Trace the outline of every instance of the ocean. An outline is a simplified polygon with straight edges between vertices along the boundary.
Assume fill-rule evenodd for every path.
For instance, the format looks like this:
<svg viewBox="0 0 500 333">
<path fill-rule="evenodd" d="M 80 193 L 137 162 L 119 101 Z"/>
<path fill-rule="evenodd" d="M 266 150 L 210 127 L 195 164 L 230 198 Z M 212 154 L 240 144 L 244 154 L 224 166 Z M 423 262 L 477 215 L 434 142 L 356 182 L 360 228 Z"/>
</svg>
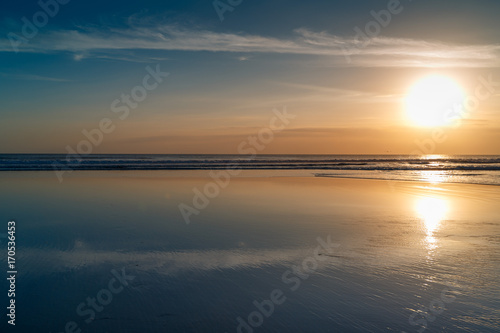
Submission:
<svg viewBox="0 0 500 333">
<path fill-rule="evenodd" d="M 0 332 L 9 331 L 8 314 L 15 317 L 15 332 L 91 332 L 100 333 L 227 332 L 246 333 L 269 332 L 408 332 L 499 332 L 500 323 L 500 258 L 499 187 L 463 184 L 475 182 L 498 185 L 498 157 L 482 156 L 433 157 L 383 156 L 259 156 L 254 159 L 225 155 L 90 155 L 78 163 L 67 165 L 62 182 L 58 182 L 52 163 L 64 164 L 64 155 L 2 155 L 0 178 L 0 248 L 0 265 L 9 280 L 3 278 L 4 304 Z M 233 177 L 212 178 L 212 174 L 229 174 L 227 167 L 245 169 Z M 351 179 L 347 177 L 413 180 L 429 179 L 425 182 Z M 15 300 L 15 310 L 7 308 L 9 300 Z M 83 170 L 70 172 L 69 166 Z"/>
<path fill-rule="evenodd" d="M 421 181 L 435 183 L 459 183 L 493 185 L 500 185 L 500 155 L 426 155 L 422 156 L 408 155 L 258 155 L 254 156 L 236 155 L 216 155 L 134 154 L 112 154 L 73 156 L 61 154 L 0 154 L 0 171 L 45 171 L 98 170 L 214 170 L 231 169 L 271 171 L 257 174 L 261 176 L 306 176 L 375 179 L 409 181 Z M 257 173 L 245 173 L 254 177 Z"/>
</svg>

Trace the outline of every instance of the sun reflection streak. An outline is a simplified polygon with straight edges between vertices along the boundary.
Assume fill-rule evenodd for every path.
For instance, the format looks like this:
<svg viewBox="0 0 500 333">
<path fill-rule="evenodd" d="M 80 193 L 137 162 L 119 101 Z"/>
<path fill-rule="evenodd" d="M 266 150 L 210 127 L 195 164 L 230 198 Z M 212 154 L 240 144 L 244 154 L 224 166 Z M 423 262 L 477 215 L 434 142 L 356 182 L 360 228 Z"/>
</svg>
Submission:
<svg viewBox="0 0 500 333">
<path fill-rule="evenodd" d="M 436 184 L 445 182 L 450 177 L 442 171 L 438 171 L 430 170 L 428 171 L 420 171 L 420 180 L 423 181 L 428 182 L 432 184 Z"/>
<path fill-rule="evenodd" d="M 424 160 L 430 160 L 443 159 L 447 157 L 447 155 L 433 154 L 423 155 L 422 158 Z"/>
<path fill-rule="evenodd" d="M 434 250 L 437 246 L 437 240 L 433 235 L 435 231 L 439 228 L 441 221 L 445 218 L 448 211 L 448 205 L 446 201 L 442 199 L 434 197 L 425 197 L 418 200 L 415 208 L 419 217 L 421 218 L 424 224 L 425 230 L 427 235 L 426 240 L 429 250 Z"/>
</svg>

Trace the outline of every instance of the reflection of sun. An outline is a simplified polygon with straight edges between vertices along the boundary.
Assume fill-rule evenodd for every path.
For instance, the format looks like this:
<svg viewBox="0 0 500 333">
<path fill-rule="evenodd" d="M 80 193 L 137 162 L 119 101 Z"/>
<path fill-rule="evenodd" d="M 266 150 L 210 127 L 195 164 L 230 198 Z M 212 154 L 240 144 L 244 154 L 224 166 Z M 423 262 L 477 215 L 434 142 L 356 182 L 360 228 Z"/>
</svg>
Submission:
<svg viewBox="0 0 500 333">
<path fill-rule="evenodd" d="M 423 155 L 421 158 L 424 160 L 429 160 L 442 159 L 447 158 L 447 155 L 433 154 L 429 154 L 427 155 Z"/>
<path fill-rule="evenodd" d="M 423 181 L 430 182 L 428 183 L 435 184 L 444 182 L 450 177 L 441 171 L 437 171 L 431 170 L 429 171 L 419 171 L 420 175 L 420 180 Z"/>
<path fill-rule="evenodd" d="M 432 266 L 436 252 L 439 246 L 438 240 L 434 237 L 434 233 L 439 227 L 441 222 L 446 216 L 448 212 L 448 205 L 446 200 L 435 197 L 422 197 L 417 200 L 415 207 L 418 216 L 422 219 L 426 234 L 425 243 L 427 250 L 426 260 Z M 436 279 L 431 273 L 426 279 L 427 282 L 432 282 Z M 423 284 L 427 286 L 427 283 Z"/>
<path fill-rule="evenodd" d="M 437 198 L 433 197 L 426 197 L 419 200 L 416 205 L 416 209 L 419 216 L 423 220 L 428 236 L 432 236 L 433 232 L 439 227 L 439 223 L 444 219 L 448 210 L 447 203 L 442 199 Z"/>
</svg>

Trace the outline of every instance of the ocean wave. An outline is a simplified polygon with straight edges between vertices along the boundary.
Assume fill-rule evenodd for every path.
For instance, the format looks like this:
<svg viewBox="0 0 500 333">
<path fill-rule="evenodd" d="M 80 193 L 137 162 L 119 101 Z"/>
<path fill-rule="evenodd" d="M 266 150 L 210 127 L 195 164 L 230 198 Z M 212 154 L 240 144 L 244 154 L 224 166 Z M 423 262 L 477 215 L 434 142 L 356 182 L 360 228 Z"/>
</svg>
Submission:
<svg viewBox="0 0 500 333">
<path fill-rule="evenodd" d="M 0 170 L 7 171 L 68 169 L 75 170 L 179 170 L 236 169 L 275 170 L 353 170 L 376 171 L 417 171 L 421 170 L 438 171 L 456 170 L 469 171 L 495 171 L 500 170 L 500 156 L 465 156 L 434 158 L 430 159 L 412 156 L 384 156 L 346 155 L 306 155 L 302 156 L 294 155 L 264 155 L 254 156 L 232 155 L 90 155 L 74 158 L 68 158 L 64 155 L 43 155 L 35 154 L 31 155 L 1 154 L 0 159 Z"/>
</svg>

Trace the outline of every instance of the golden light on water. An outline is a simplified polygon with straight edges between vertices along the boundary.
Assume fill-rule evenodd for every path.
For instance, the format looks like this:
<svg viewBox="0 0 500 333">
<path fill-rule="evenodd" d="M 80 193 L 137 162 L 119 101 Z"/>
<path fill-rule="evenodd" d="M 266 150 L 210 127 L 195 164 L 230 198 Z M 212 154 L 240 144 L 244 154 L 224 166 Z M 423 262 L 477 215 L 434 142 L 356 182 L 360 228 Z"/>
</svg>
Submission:
<svg viewBox="0 0 500 333">
<path fill-rule="evenodd" d="M 446 216 L 448 209 L 447 203 L 445 200 L 433 197 L 426 197 L 418 200 L 416 205 L 416 209 L 419 216 L 423 221 L 426 229 L 427 234 L 430 235 L 438 228 L 440 223 Z"/>
<path fill-rule="evenodd" d="M 441 171 L 438 171 L 431 170 L 427 171 L 420 171 L 420 180 L 423 181 L 428 182 L 432 184 L 436 184 L 445 182 L 449 177 L 449 176 Z"/>
<path fill-rule="evenodd" d="M 427 154 L 422 156 L 422 160 L 431 160 L 442 159 L 450 157 L 449 155 L 435 154 Z"/>
<path fill-rule="evenodd" d="M 448 206 L 447 201 L 439 198 L 433 197 L 425 197 L 418 200 L 415 207 L 418 216 L 421 218 L 425 228 L 425 231 L 427 235 L 425 240 L 427 244 L 429 250 L 433 250 L 437 247 L 437 243 L 436 239 L 433 235 L 435 231 L 439 228 L 441 221 L 446 217 L 448 210 Z"/>
<path fill-rule="evenodd" d="M 441 170 L 419 170 L 421 171 L 416 171 L 420 181 L 428 182 L 434 184 L 442 183 L 448 181 L 451 175 L 450 175 L 449 171 Z M 426 167 L 433 169 L 438 169 L 444 167 L 444 164 L 442 160 L 449 158 L 451 156 L 434 154 L 435 155 L 428 155 L 422 156 L 420 160 L 424 163 L 426 163 Z"/>
</svg>

